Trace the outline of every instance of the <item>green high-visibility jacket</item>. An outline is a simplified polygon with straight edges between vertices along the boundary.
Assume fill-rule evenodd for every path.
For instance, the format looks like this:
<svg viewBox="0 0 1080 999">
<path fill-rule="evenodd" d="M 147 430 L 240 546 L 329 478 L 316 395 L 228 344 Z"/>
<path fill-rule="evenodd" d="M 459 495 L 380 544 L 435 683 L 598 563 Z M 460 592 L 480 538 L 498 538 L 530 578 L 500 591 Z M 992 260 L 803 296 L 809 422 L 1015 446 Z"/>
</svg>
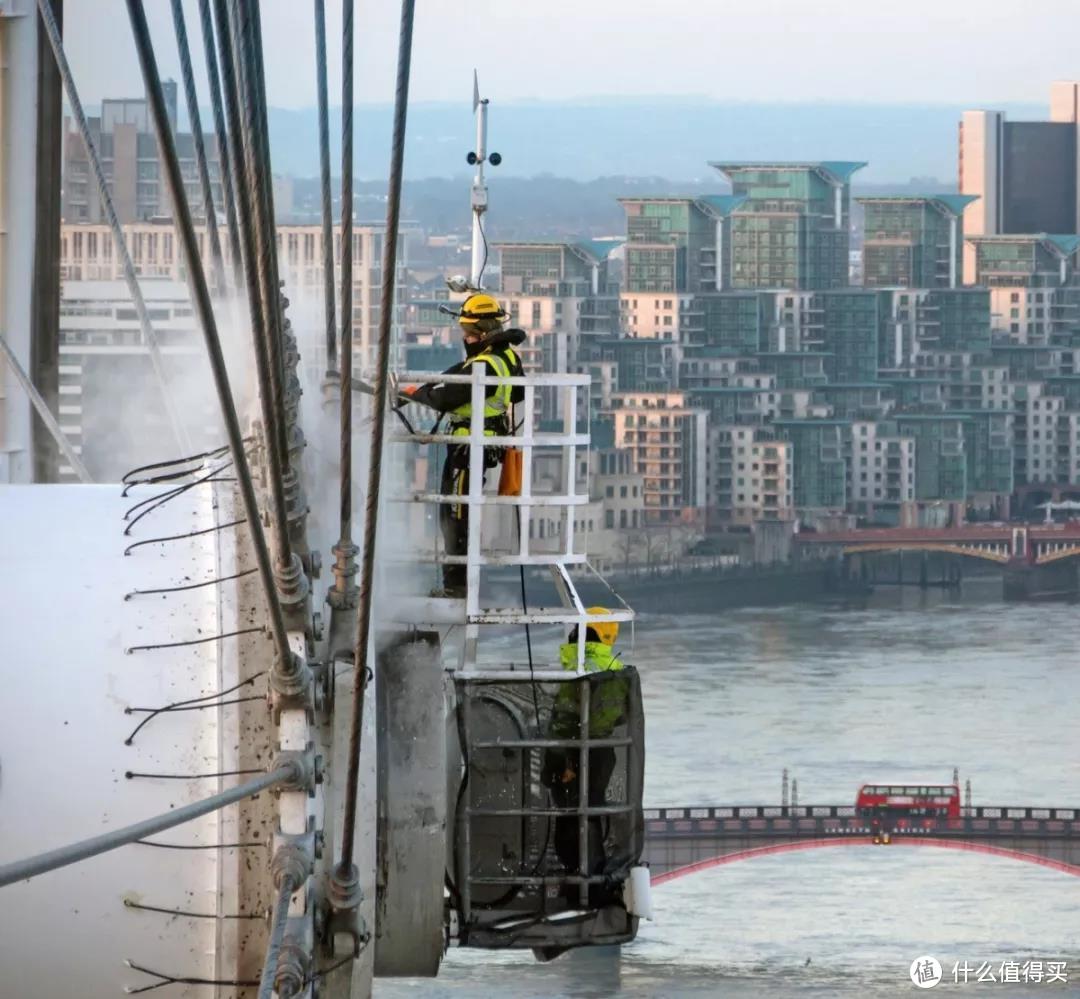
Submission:
<svg viewBox="0 0 1080 999">
<path fill-rule="evenodd" d="M 470 366 L 479 362 L 486 363 L 496 377 L 510 377 L 521 372 L 521 362 L 514 350 L 507 346 L 499 352 L 486 350 L 467 359 L 462 366 L 462 372 L 467 371 Z M 487 396 L 484 401 L 485 435 L 493 435 L 495 430 L 491 423 L 509 412 L 512 401 L 514 387 L 508 384 L 498 384 L 493 394 Z M 454 435 L 469 435 L 472 410 L 471 400 L 449 411 Z"/>
<path fill-rule="evenodd" d="M 594 685 L 590 698 L 589 725 L 589 738 L 609 737 L 624 713 L 628 688 L 625 680 L 609 681 Z M 577 684 L 562 684 L 553 709 L 552 734 L 562 738 L 575 738 L 579 730 L 580 711 Z M 586 641 L 584 652 L 584 668 L 587 673 L 596 672 L 621 671 L 625 666 L 614 654 L 611 646 L 600 642 Z M 560 645 L 560 661 L 564 669 L 573 671 L 577 669 L 577 642 Z"/>
</svg>

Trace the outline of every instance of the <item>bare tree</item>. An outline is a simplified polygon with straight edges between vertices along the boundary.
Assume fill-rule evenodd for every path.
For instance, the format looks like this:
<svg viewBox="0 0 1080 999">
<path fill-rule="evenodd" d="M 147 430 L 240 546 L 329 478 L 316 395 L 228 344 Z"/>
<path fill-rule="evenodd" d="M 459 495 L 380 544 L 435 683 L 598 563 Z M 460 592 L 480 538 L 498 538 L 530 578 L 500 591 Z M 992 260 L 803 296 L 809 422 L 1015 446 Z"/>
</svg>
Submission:
<svg viewBox="0 0 1080 999">
<path fill-rule="evenodd" d="M 628 571 L 634 554 L 638 546 L 638 537 L 633 533 L 624 530 L 617 534 L 614 546 L 615 552 L 622 557 L 624 571 Z"/>
<path fill-rule="evenodd" d="M 651 569 L 657 561 L 658 557 L 663 554 L 666 546 L 665 527 L 645 527 L 642 537 L 645 547 L 645 560 L 647 569 Z"/>
</svg>

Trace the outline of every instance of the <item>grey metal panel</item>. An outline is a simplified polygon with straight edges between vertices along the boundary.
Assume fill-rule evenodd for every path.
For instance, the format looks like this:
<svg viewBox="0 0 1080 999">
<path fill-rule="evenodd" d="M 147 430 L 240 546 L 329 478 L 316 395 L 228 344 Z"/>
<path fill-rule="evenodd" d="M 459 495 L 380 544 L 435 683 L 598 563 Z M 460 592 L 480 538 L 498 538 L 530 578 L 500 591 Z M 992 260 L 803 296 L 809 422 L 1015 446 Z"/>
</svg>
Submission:
<svg viewBox="0 0 1080 999">
<path fill-rule="evenodd" d="M 444 720 L 445 692 L 438 640 L 430 635 L 419 640 L 403 640 L 383 650 L 379 658 L 376 693 L 378 744 L 378 798 L 379 802 L 375 954 L 376 976 L 435 976 L 442 956 L 444 908 L 443 889 L 446 864 L 447 771 Z"/>
</svg>

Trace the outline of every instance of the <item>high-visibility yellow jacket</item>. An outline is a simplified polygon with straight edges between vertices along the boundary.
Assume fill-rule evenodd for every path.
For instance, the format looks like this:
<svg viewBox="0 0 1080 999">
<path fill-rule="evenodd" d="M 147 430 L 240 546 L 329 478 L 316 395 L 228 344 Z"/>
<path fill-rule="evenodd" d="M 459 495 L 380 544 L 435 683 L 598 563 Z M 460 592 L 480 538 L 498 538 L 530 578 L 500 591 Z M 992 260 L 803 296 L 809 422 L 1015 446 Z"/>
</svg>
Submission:
<svg viewBox="0 0 1080 999">
<path fill-rule="evenodd" d="M 609 737 L 624 713 L 628 688 L 625 680 L 596 683 L 590 693 L 589 738 L 604 738 Z M 580 713 L 577 684 L 562 684 L 553 709 L 553 734 L 562 738 L 574 738 L 579 730 Z M 587 640 L 584 651 L 584 668 L 587 673 L 621 671 L 625 666 L 608 644 Z M 560 661 L 564 669 L 573 671 L 577 669 L 577 642 L 563 644 L 560 648 Z"/>
<path fill-rule="evenodd" d="M 472 353 L 461 362 L 450 367 L 442 374 L 458 374 L 469 373 L 471 366 L 479 360 L 489 367 L 488 374 L 502 377 L 523 375 L 523 369 L 520 357 L 514 349 L 527 338 L 523 330 L 507 329 L 490 334 L 479 348 L 467 347 Z M 408 401 L 420 403 L 450 416 L 452 432 L 465 434 L 471 418 L 472 387 L 468 384 L 448 383 L 435 381 L 417 387 L 408 394 Z M 485 423 L 492 424 L 487 428 L 494 434 L 497 424 L 506 424 L 511 405 L 524 399 L 523 386 L 487 385 L 485 392 Z"/>
<path fill-rule="evenodd" d="M 485 363 L 490 369 L 489 373 L 498 377 L 509 377 L 521 374 L 523 369 L 517 353 L 508 345 L 498 350 L 488 349 L 466 359 L 462 366 L 462 371 L 467 372 L 471 366 L 479 362 Z M 509 413 L 514 397 L 514 387 L 509 384 L 497 384 L 493 393 L 486 395 L 484 402 L 485 435 L 493 435 L 501 428 L 496 425 Z M 471 399 L 449 411 L 452 429 L 455 435 L 469 435 L 472 412 L 472 406 Z M 506 433 L 512 428 L 506 427 Z"/>
</svg>

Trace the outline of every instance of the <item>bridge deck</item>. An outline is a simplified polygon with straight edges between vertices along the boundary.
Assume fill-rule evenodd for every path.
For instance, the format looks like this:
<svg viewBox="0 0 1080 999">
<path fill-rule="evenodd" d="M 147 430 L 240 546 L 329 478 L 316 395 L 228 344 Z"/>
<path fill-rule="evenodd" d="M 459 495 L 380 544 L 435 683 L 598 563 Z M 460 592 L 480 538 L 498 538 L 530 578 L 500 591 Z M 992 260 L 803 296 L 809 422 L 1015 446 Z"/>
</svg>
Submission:
<svg viewBox="0 0 1080 999">
<path fill-rule="evenodd" d="M 739 859 L 796 849 L 875 842 L 870 818 L 858 815 L 853 805 L 810 805 L 806 806 L 720 806 L 645 810 L 645 859 L 657 879 Z M 1076 873 L 1080 871 L 1080 809 L 1019 806 L 982 806 L 963 809 L 960 818 L 912 817 L 907 825 L 890 821 L 879 831 L 888 833 L 891 843 L 915 843 L 976 850 L 1022 859 Z"/>
</svg>

